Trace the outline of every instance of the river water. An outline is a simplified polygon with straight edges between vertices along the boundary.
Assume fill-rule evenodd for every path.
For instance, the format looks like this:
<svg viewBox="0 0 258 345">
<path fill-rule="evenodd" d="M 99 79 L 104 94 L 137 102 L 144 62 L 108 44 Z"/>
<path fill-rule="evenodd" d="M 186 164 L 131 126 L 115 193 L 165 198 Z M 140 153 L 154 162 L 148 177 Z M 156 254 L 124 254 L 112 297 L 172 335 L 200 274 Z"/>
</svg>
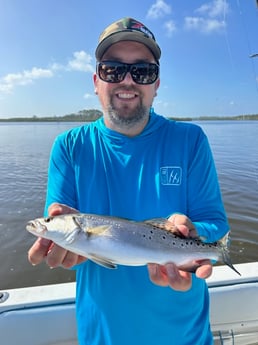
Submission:
<svg viewBox="0 0 258 345">
<path fill-rule="evenodd" d="M 50 150 L 54 139 L 57 135 L 65 130 L 80 124 L 76 123 L 0 123 L 0 263 L 0 289 L 15 288 L 73 281 L 75 279 L 74 272 L 60 268 L 50 270 L 44 263 L 34 267 L 30 265 L 27 259 L 27 251 L 36 238 L 25 231 L 25 225 L 28 220 L 42 215 L 46 189 L 47 169 Z M 217 168 L 224 201 L 232 233 L 231 256 L 233 263 L 249 262 L 258 260 L 258 224 L 257 220 L 258 208 L 258 121 L 202 121 L 198 123 L 208 135 Z"/>
</svg>

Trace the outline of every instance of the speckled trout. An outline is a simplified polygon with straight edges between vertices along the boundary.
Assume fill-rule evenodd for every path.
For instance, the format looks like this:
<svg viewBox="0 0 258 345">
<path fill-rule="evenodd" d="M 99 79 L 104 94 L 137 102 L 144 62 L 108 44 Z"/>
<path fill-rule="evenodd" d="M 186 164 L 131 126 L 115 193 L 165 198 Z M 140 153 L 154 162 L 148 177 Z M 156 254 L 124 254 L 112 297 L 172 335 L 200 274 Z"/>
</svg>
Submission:
<svg viewBox="0 0 258 345">
<path fill-rule="evenodd" d="M 119 265 L 136 266 L 140 266 L 152 263 L 165 264 L 169 262 L 175 263 L 179 269 L 186 271 L 193 272 L 197 269 L 200 260 L 208 259 L 214 261 L 220 261 L 226 264 L 239 274 L 232 264 L 230 258 L 227 245 L 225 240 L 214 243 L 205 243 L 196 238 L 186 238 L 179 235 L 174 225 L 167 219 L 159 218 L 140 222 L 119 218 L 89 214 L 83 214 L 77 213 L 36 219 L 28 222 L 26 228 L 31 234 L 51 240 L 67 250 L 86 257 L 103 266 L 109 268 L 115 268 Z"/>
</svg>

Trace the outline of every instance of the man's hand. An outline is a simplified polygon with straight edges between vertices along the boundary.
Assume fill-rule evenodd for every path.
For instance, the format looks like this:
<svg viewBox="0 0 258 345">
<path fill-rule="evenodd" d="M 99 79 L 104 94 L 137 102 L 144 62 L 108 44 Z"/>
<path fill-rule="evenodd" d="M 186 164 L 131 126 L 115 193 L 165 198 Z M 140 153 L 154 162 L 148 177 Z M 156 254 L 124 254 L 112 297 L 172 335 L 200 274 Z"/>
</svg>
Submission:
<svg viewBox="0 0 258 345">
<path fill-rule="evenodd" d="M 178 270 L 177 266 L 172 263 L 167 263 L 166 265 L 162 265 L 151 263 L 147 265 L 148 267 L 150 279 L 154 284 L 161 286 L 169 286 L 173 289 L 179 291 L 186 291 L 190 289 L 192 284 L 192 279 L 190 273 Z M 186 216 L 181 214 L 173 214 L 168 220 L 175 226 L 177 231 L 185 237 L 197 237 L 197 233 L 193 224 L 190 219 Z M 205 279 L 209 277 L 212 273 L 212 266 L 209 260 L 202 260 L 197 263 L 201 266 L 197 268 L 195 275 L 199 278 Z"/>
<path fill-rule="evenodd" d="M 38 238 L 35 242 L 30 249 L 28 253 L 28 258 L 32 265 L 36 265 L 40 263 L 45 260 L 48 265 L 52 268 L 62 266 L 65 268 L 70 268 L 87 260 L 86 258 L 78 255 L 66 250 L 55 244 L 50 240 L 42 238 Z M 78 213 L 79 212 L 75 209 L 62 204 L 54 203 L 49 206 L 48 212 L 50 216 L 54 216 L 62 214 Z"/>
</svg>

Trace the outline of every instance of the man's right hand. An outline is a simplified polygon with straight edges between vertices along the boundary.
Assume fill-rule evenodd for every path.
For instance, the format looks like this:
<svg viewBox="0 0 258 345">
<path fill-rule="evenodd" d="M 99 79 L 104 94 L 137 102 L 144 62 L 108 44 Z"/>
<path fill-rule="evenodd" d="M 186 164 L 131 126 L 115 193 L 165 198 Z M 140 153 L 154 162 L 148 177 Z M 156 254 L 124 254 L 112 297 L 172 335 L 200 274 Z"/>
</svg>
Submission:
<svg viewBox="0 0 258 345">
<path fill-rule="evenodd" d="M 76 254 L 66 250 L 54 243 L 50 240 L 42 238 L 38 238 L 29 250 L 28 255 L 28 259 L 32 265 L 36 265 L 40 263 L 45 260 L 48 266 L 52 268 L 59 267 L 70 268 L 87 260 L 87 258 Z M 70 207 L 62 204 L 54 203 L 50 205 L 48 210 L 49 216 L 54 216 L 64 214 L 79 213 L 76 209 Z"/>
</svg>

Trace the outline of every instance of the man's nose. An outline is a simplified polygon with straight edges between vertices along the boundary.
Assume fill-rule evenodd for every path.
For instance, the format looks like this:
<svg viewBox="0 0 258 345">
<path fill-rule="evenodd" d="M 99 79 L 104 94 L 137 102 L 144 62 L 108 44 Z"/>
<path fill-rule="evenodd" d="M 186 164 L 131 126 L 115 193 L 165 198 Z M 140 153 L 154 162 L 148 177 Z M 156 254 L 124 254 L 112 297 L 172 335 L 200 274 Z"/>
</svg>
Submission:
<svg viewBox="0 0 258 345">
<path fill-rule="evenodd" d="M 131 73 L 128 71 L 125 76 L 125 77 L 122 82 L 124 82 L 128 84 L 129 83 L 130 84 L 131 83 L 135 83 L 132 78 Z"/>
</svg>

